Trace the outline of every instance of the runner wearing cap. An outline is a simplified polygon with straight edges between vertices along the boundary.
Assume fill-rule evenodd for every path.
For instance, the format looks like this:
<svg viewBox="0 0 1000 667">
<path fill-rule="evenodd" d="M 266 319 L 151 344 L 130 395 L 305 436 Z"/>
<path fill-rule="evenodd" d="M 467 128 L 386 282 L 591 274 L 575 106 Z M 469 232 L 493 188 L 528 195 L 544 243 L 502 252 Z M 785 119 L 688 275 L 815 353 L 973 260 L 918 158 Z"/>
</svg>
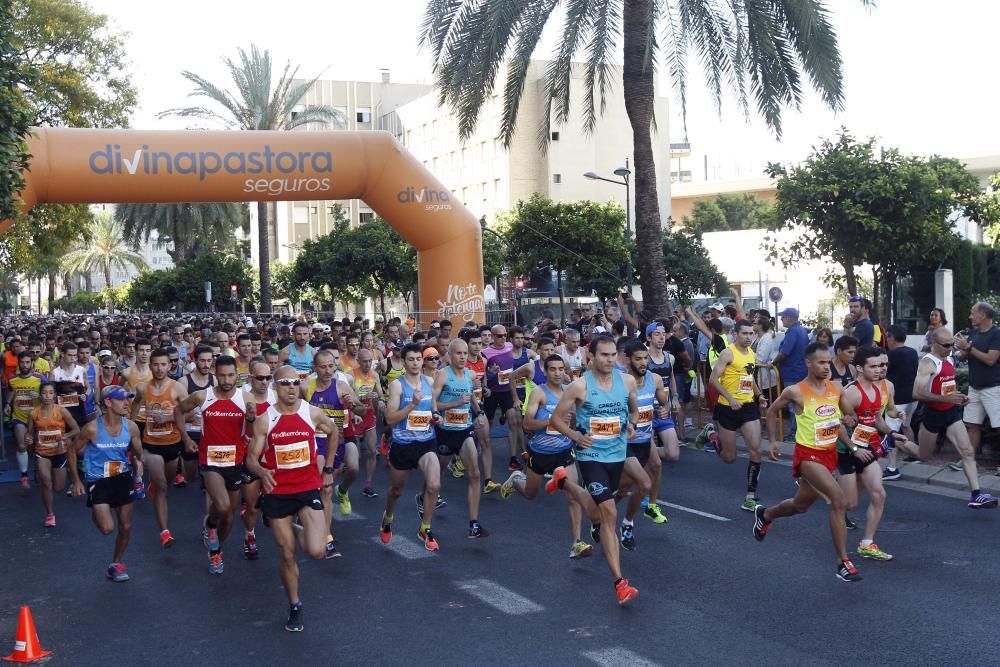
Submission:
<svg viewBox="0 0 1000 667">
<path fill-rule="evenodd" d="M 36 465 L 36 479 L 40 486 L 43 504 L 46 510 L 44 527 L 55 527 L 56 521 L 53 506 L 54 488 L 61 490 L 66 487 L 66 468 L 67 464 L 66 443 L 72 443 L 79 432 L 79 426 L 67 409 L 56 404 L 55 387 L 47 381 L 40 385 L 39 393 L 41 400 L 40 405 L 32 410 L 28 418 L 27 430 L 23 441 L 34 450 Z"/>
<path fill-rule="evenodd" d="M 134 476 L 141 477 L 143 452 L 138 425 L 126 418 L 132 395 L 119 385 L 104 387 L 101 393 L 102 416 L 82 428 L 73 445 L 67 449 L 70 475 L 73 481 L 73 496 L 87 495 L 87 505 L 92 508 L 93 522 L 104 536 L 115 530 L 115 518 L 112 511 L 117 515 L 118 532 L 111 563 L 107 569 L 107 577 L 116 583 L 129 580 L 123 560 L 131 531 L 132 502 L 134 497 L 133 472 L 130 466 L 129 452 L 135 462 Z M 78 469 L 78 457 L 82 454 L 86 485 L 81 481 Z"/>
</svg>

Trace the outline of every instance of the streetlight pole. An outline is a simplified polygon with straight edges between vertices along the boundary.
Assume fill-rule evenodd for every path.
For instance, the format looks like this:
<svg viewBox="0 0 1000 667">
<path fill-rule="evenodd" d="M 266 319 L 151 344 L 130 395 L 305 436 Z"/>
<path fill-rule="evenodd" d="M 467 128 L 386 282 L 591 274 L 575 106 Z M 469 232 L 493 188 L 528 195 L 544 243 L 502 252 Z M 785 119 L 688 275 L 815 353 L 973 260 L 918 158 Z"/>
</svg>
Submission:
<svg viewBox="0 0 1000 667">
<path fill-rule="evenodd" d="M 614 170 L 614 175 L 621 177 L 621 181 L 602 177 L 592 171 L 584 172 L 584 177 L 593 180 L 599 180 L 619 185 L 624 185 L 626 189 L 626 200 L 625 204 L 626 216 L 626 220 L 625 237 L 627 246 L 631 244 L 632 236 L 630 209 L 630 178 L 631 172 L 628 157 L 625 160 L 625 165 Z M 628 291 L 631 296 L 633 285 L 633 269 L 632 262 L 630 257 L 626 267 L 626 275 Z"/>
</svg>

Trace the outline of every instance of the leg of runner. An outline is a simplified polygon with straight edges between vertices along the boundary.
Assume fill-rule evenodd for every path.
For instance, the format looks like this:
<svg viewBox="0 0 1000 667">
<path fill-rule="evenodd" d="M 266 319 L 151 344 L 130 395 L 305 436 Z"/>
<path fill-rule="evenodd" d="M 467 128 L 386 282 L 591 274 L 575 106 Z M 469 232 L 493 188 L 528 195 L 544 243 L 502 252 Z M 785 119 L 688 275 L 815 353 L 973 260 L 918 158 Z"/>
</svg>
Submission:
<svg viewBox="0 0 1000 667">
<path fill-rule="evenodd" d="M 352 441 L 346 441 L 344 447 L 344 459 L 342 464 L 339 469 L 340 478 L 340 482 L 335 488 L 340 510 L 342 515 L 348 515 L 352 513 L 352 508 L 349 497 L 349 491 L 350 487 L 357 478 L 359 470 L 359 454 L 357 444 Z"/>
<path fill-rule="evenodd" d="M 887 496 L 882 479 L 882 472 L 878 464 L 872 464 L 865 467 L 861 473 L 859 482 L 864 486 L 867 491 L 869 498 L 864 534 L 858 548 L 858 553 L 863 557 L 875 560 L 892 560 L 893 556 L 881 550 L 874 541 L 876 532 L 883 515 Z"/>
<path fill-rule="evenodd" d="M 570 558 L 576 559 L 590 556 L 593 552 L 593 546 L 582 540 L 582 508 L 577 498 L 567 493 L 569 519 L 573 542 L 571 547 Z M 573 465 L 566 468 L 567 482 L 574 485 L 579 486 L 577 467 Z M 543 480 L 540 476 L 539 483 Z"/>
<path fill-rule="evenodd" d="M 48 458 L 35 455 L 36 470 L 35 468 L 36 481 L 40 487 L 43 505 L 46 513 L 45 522 L 45 527 L 54 527 L 55 523 L 53 499 L 53 484 L 52 463 Z"/>
<path fill-rule="evenodd" d="M 545 484 L 546 492 L 551 495 L 558 490 L 564 491 L 568 498 L 574 499 L 587 514 L 589 519 L 594 527 L 600 527 L 602 516 L 589 493 L 580 485 L 579 480 L 570 478 L 569 470 L 574 469 L 573 477 L 578 479 L 578 472 L 573 465 L 571 468 L 561 467 L 555 469 L 552 479 Z"/>
<path fill-rule="evenodd" d="M 468 501 L 470 526 L 468 538 L 476 538 L 487 537 L 489 533 L 482 527 L 478 519 L 479 509 L 482 491 L 481 478 L 474 439 L 470 436 L 465 439 L 459 452 L 460 457 L 465 467 L 465 476 L 468 482 L 467 501 Z"/>
<path fill-rule="evenodd" d="M 298 539 L 293 528 L 292 516 L 288 516 L 270 519 L 270 526 L 278 547 L 279 565 L 279 574 L 290 604 L 289 616 L 284 629 L 291 631 L 301 631 L 303 627 L 301 622 L 302 608 L 298 593 L 298 584 L 299 570 L 296 558 L 296 542 L 301 543 L 307 554 L 314 559 L 323 558 L 326 531 L 322 512 L 303 507 L 298 513 L 302 529 Z"/>
<path fill-rule="evenodd" d="M 173 545 L 175 541 L 168 528 L 168 517 L 167 492 L 169 486 L 167 482 L 164 460 L 162 456 L 153 453 L 144 447 L 143 456 L 144 469 L 149 473 L 149 483 L 155 514 L 160 531 L 161 547 L 165 549 Z"/>
<path fill-rule="evenodd" d="M 231 528 L 233 513 L 233 506 L 238 496 L 238 491 L 231 492 L 227 490 L 224 478 L 217 472 L 207 470 L 202 473 L 207 496 L 210 500 L 209 511 L 206 523 L 206 531 L 205 546 L 209 553 L 209 571 L 213 574 L 222 574 L 223 570 L 222 553 L 222 545 Z"/>
<path fill-rule="evenodd" d="M 440 464 L 435 451 L 428 451 L 419 458 L 418 466 L 424 477 L 423 498 L 423 511 L 421 515 L 421 523 L 418 535 L 428 550 L 437 551 L 439 546 L 434 537 L 431 529 L 433 514 L 440 490 Z"/>
<path fill-rule="evenodd" d="M 656 441 L 660 446 L 655 448 L 656 455 L 651 456 L 646 469 L 651 481 L 649 497 L 643 515 L 658 524 L 666 523 L 667 519 L 663 514 L 658 503 L 663 471 L 663 461 L 678 462 L 680 454 L 677 430 L 673 428 L 666 428 L 656 433 Z M 675 427 L 679 422 L 675 422 Z"/>
<path fill-rule="evenodd" d="M 490 426 L 488 422 L 475 427 L 476 436 L 481 449 L 480 453 L 482 462 L 481 474 L 485 482 L 483 492 L 490 493 L 499 490 L 499 484 L 492 481 L 492 471 L 493 467 L 492 454 L 490 440 Z"/>
<path fill-rule="evenodd" d="M 719 442 L 719 449 L 718 454 L 722 461 L 728 464 L 732 463 L 737 458 L 736 439 L 736 432 L 722 427 L 718 424 L 717 431 Z M 724 406 L 727 409 L 731 409 Z"/>
<path fill-rule="evenodd" d="M 377 430 L 374 427 L 365 431 L 362 442 L 365 450 L 365 478 L 363 490 L 363 495 L 370 498 L 376 498 L 377 494 L 374 490 L 372 483 L 376 465 Z"/>
<path fill-rule="evenodd" d="M 26 426 L 18 421 L 14 421 L 12 429 L 15 437 L 16 449 L 16 457 L 20 474 L 20 481 L 22 488 L 30 488 L 28 473 L 29 464 L 30 460 L 25 442 L 25 436 L 27 432 Z"/>
<path fill-rule="evenodd" d="M 636 546 L 634 535 L 634 519 L 641 506 L 642 499 L 650 493 L 651 483 L 648 475 L 637 458 L 628 456 L 625 461 L 623 474 L 619 487 L 618 499 L 623 499 L 631 486 L 635 487 L 627 497 L 627 503 L 624 518 L 620 528 L 620 540 L 622 547 L 630 551 L 635 550 Z M 653 458 L 654 453 L 650 451 L 649 459 Z"/>
<path fill-rule="evenodd" d="M 323 485 L 320 490 L 320 495 L 323 505 L 323 512 L 327 529 L 327 542 L 331 557 L 335 557 L 338 553 L 333 545 L 333 537 L 332 533 L 333 519 L 333 495 L 336 482 L 334 482 L 329 486 Z M 333 461 L 334 453 L 327 450 L 322 453 L 317 448 L 317 466 L 321 469 L 327 465 L 327 461 L 328 455 Z"/>
<path fill-rule="evenodd" d="M 752 513 L 759 503 L 757 491 L 758 483 L 761 470 L 762 455 L 761 444 L 761 424 L 759 419 L 753 419 L 741 425 L 741 433 L 749 451 L 749 460 L 747 470 L 747 483 L 746 498 L 741 508 Z"/>
<path fill-rule="evenodd" d="M 960 454 L 963 465 L 963 470 L 967 479 L 971 493 L 971 499 L 968 507 L 977 508 L 996 508 L 997 500 L 988 494 L 981 494 L 977 465 L 975 459 L 975 452 L 973 448 L 964 422 L 959 421 L 948 426 L 946 433 L 948 440 L 953 444 Z M 982 503 L 978 500 L 981 495 L 988 500 Z"/>
<path fill-rule="evenodd" d="M 242 514 L 244 529 L 244 557 L 249 560 L 256 560 L 258 556 L 258 549 L 256 541 L 255 528 L 258 514 L 257 503 L 260 496 L 260 480 L 254 479 L 249 482 L 244 481 L 242 490 L 244 502 L 246 507 Z"/>
<path fill-rule="evenodd" d="M 118 518 L 118 531 L 116 537 L 112 563 L 121 564 L 130 537 L 131 527 L 132 503 L 117 507 L 116 511 Z M 103 535 L 110 535 L 115 529 L 115 521 L 110 504 L 97 504 L 92 507 L 92 518 L 95 525 Z M 112 575 L 109 567 L 109 577 Z"/>
<path fill-rule="evenodd" d="M 386 496 L 386 504 L 383 516 L 381 521 L 380 538 L 383 544 L 387 544 L 391 541 L 392 535 L 391 526 L 394 520 L 394 510 L 398 500 L 402 494 L 405 487 L 409 472 L 408 470 L 397 470 L 390 461 L 389 466 L 391 484 Z"/>
<path fill-rule="evenodd" d="M 510 454 L 511 458 L 516 461 L 520 461 L 521 453 L 524 449 L 523 443 L 524 435 L 520 410 L 512 408 L 506 412 L 506 422 L 509 434 L 508 435 Z"/>
</svg>

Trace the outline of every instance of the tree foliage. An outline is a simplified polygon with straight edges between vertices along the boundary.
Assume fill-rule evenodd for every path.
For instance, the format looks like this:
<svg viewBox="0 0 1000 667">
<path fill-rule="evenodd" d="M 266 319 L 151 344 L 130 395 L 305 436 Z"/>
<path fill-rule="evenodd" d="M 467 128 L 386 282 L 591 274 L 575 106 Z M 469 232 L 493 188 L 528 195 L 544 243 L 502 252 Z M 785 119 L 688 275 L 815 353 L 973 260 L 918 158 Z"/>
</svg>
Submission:
<svg viewBox="0 0 1000 667">
<path fill-rule="evenodd" d="M 664 265 L 670 286 L 668 290 L 671 298 L 683 304 L 690 303 L 692 298 L 700 294 L 716 295 L 725 293 L 728 288 L 727 280 L 711 260 L 702 241 L 701 235 L 685 229 L 680 229 L 675 231 L 667 230 L 663 236 L 663 245 Z"/>
<path fill-rule="evenodd" d="M 0 135 L 0 221 L 14 218 L 18 211 L 15 195 L 25 187 L 22 173 L 28 166 L 29 156 L 25 142 L 32 120 L 32 112 L 21 90 L 32 83 L 37 75 L 35 71 L 25 67 L 17 60 L 14 40 L 12 0 L 0 0 L 0 127 L 5 129 Z"/>
<path fill-rule="evenodd" d="M 775 204 L 761 200 L 749 193 L 722 194 L 713 199 L 694 201 L 691 218 L 684 216 L 683 227 L 697 234 L 720 231 L 731 231 L 751 229 L 765 229 L 773 226 L 775 213 Z"/>
<path fill-rule="evenodd" d="M 505 272 L 506 266 L 508 241 L 502 231 L 488 226 L 484 215 L 480 221 L 482 232 L 482 247 L 484 282 L 488 284 L 499 278 Z"/>
<path fill-rule="evenodd" d="M 1000 171 L 989 177 L 989 190 L 982 194 L 978 203 L 979 207 L 977 220 L 983 227 L 987 241 L 994 247 L 1000 248 Z"/>
<path fill-rule="evenodd" d="M 800 232 L 793 241 L 784 244 L 772 235 L 767 242 L 770 255 L 788 266 L 804 259 L 832 261 L 843 270 L 848 291 L 857 295 L 857 267 L 866 264 L 872 267 L 874 292 L 871 296 L 877 311 L 885 318 L 890 304 L 880 298 L 901 272 L 917 269 L 945 254 L 958 238 L 952 229 L 952 218 L 960 212 L 975 217 L 980 193 L 978 182 L 957 160 L 935 156 L 928 158 L 905 156 L 893 148 L 878 148 L 874 139 L 858 142 L 844 129 L 834 141 L 825 140 L 803 164 L 790 168 L 775 164 L 768 165 L 768 174 L 778 180 L 778 217 L 771 229 L 789 228 Z"/>
<path fill-rule="evenodd" d="M 111 286 L 111 274 L 114 267 L 126 270 L 130 267 L 140 271 L 148 267 L 141 253 L 137 252 L 136 246 L 127 243 L 123 237 L 121 226 L 109 212 L 101 212 L 94 217 L 87 242 L 75 248 L 61 258 L 61 269 L 67 273 L 85 275 L 97 270 L 103 274 L 105 286 Z"/>
<path fill-rule="evenodd" d="M 230 297 L 230 285 L 236 283 L 241 302 L 248 299 L 252 302 L 256 299 L 254 278 L 252 269 L 239 259 L 221 254 L 202 254 L 194 259 L 182 262 L 175 268 L 156 271 L 144 271 L 130 283 L 125 305 L 131 309 L 151 311 L 204 311 L 206 307 L 204 296 L 204 282 L 212 282 L 212 304 L 217 311 L 229 311 L 234 307 Z"/>
<path fill-rule="evenodd" d="M 249 219 L 245 203 L 135 203 L 119 204 L 115 211 L 115 218 L 121 225 L 125 240 L 131 244 L 148 243 L 152 233 L 156 231 L 157 239 L 163 243 L 172 243 L 173 248 L 167 252 L 175 263 L 191 259 L 208 252 L 237 252 L 235 231 L 239 228 L 249 232 Z"/>
</svg>

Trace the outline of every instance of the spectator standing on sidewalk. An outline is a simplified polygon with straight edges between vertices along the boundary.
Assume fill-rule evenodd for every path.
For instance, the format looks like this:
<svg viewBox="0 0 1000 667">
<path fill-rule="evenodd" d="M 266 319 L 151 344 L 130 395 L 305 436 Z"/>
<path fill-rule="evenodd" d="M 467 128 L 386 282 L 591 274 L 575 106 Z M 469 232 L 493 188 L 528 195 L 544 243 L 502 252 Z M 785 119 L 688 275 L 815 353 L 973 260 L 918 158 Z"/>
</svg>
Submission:
<svg viewBox="0 0 1000 667">
<path fill-rule="evenodd" d="M 994 324 L 995 310 L 990 304 L 981 301 L 972 307 L 970 317 L 972 328 L 967 338 L 961 336 L 955 337 L 955 344 L 959 354 L 959 360 L 968 360 L 969 370 L 969 400 L 964 409 L 963 420 L 966 424 L 974 451 L 978 449 L 981 442 L 984 418 L 988 417 L 992 429 L 1000 427 L 1000 357 L 1000 329 Z"/>
</svg>

